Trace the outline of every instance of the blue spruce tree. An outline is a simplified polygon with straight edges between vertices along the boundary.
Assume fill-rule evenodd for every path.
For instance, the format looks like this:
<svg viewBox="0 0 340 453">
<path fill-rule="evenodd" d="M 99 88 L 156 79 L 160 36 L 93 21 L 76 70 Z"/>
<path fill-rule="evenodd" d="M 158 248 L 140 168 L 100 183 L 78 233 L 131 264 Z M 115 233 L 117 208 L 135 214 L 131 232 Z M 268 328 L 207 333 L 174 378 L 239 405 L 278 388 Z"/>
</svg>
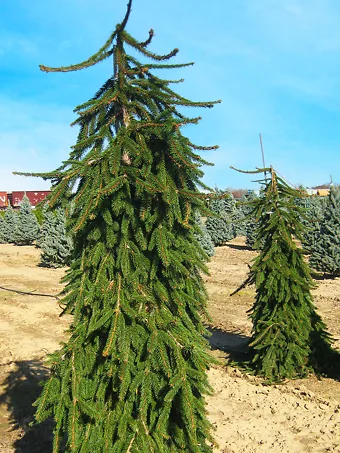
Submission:
<svg viewBox="0 0 340 453">
<path fill-rule="evenodd" d="M 237 237 L 246 236 L 246 222 L 244 208 L 244 207 L 241 200 L 241 202 L 237 202 L 234 200 L 235 203 L 231 213 L 231 217 L 234 233 L 234 237 Z"/>
<path fill-rule="evenodd" d="M 209 233 L 203 223 L 202 218 L 199 212 L 200 211 L 196 211 L 194 216 L 195 226 L 194 235 L 196 239 L 199 243 L 202 248 L 207 255 L 209 257 L 213 256 L 215 252 L 214 249 L 214 245 L 211 238 Z"/>
<path fill-rule="evenodd" d="M 4 218 L 4 217 L 0 212 L 0 243 L 2 244 L 7 242 L 6 239 L 6 224 Z"/>
<path fill-rule="evenodd" d="M 12 206 L 8 206 L 5 211 L 4 218 L 5 223 L 4 234 L 4 239 L 6 243 L 15 243 L 17 239 L 18 225 L 18 216 L 17 212 L 13 210 Z"/>
<path fill-rule="evenodd" d="M 307 253 L 312 253 L 317 246 L 319 239 L 320 230 L 321 226 L 321 222 L 323 218 L 325 209 L 325 199 L 321 197 L 316 196 L 304 197 L 300 202 L 305 209 L 305 216 L 301 220 L 305 228 L 302 238 L 302 244 Z"/>
<path fill-rule="evenodd" d="M 340 276 L 340 187 L 332 187 L 327 198 L 323 217 L 320 222 L 320 229 L 317 238 L 311 246 L 310 265 L 316 270 L 334 277 Z"/>
<path fill-rule="evenodd" d="M 18 218 L 16 234 L 14 242 L 18 245 L 30 245 L 38 238 L 39 226 L 38 222 L 35 215 L 32 211 L 31 204 L 27 196 L 25 194 L 19 209 Z"/>
<path fill-rule="evenodd" d="M 256 193 L 253 191 L 246 195 L 243 202 L 244 204 L 243 206 L 246 226 L 245 227 L 246 235 L 245 233 L 246 239 L 246 245 L 251 248 L 253 248 L 257 237 L 258 222 L 255 214 L 253 211 L 253 207 L 252 203 L 257 197 Z"/>
<path fill-rule="evenodd" d="M 42 222 L 40 225 L 37 239 L 36 244 L 40 249 L 43 242 L 47 236 L 52 234 L 53 225 L 54 221 L 54 214 L 49 208 L 48 202 L 43 203 L 42 212 Z"/>
<path fill-rule="evenodd" d="M 220 198 L 213 199 L 209 205 L 209 209 L 216 215 L 212 216 L 208 216 L 205 225 L 208 232 L 215 246 L 219 246 L 229 241 L 235 237 L 235 231 L 233 221 L 233 216 L 235 212 L 235 201 L 232 195 L 229 191 L 223 191 L 216 188 L 215 193 Z"/>
<path fill-rule="evenodd" d="M 42 227 L 39 241 L 39 245 L 42 251 L 41 259 L 43 264 L 52 267 L 60 267 L 70 265 L 73 246 L 71 236 L 66 231 L 66 220 L 65 213 L 63 208 L 58 208 L 55 213 L 49 212 L 50 211 L 45 212 L 45 221 Z"/>
</svg>

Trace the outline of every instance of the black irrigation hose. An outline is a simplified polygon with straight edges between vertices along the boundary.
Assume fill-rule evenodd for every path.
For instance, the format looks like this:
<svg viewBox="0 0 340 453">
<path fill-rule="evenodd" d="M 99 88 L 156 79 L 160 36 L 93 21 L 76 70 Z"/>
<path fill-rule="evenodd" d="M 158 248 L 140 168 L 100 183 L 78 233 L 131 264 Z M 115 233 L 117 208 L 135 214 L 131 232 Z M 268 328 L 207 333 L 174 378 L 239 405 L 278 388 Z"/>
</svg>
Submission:
<svg viewBox="0 0 340 453">
<path fill-rule="evenodd" d="M 38 296 L 47 297 L 51 297 L 57 299 L 58 301 L 60 300 L 59 296 L 55 295 L 47 294 L 36 293 L 23 291 L 7 288 L 0 286 L 0 289 L 11 292 L 14 292 L 19 294 L 28 295 Z"/>
</svg>

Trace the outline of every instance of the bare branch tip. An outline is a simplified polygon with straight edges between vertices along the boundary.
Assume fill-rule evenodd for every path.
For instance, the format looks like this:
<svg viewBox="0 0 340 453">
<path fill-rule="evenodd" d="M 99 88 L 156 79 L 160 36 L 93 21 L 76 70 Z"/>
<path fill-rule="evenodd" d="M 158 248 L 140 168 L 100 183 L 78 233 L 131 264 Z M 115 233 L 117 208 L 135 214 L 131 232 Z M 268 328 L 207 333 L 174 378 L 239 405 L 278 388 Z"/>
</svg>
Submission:
<svg viewBox="0 0 340 453">
<path fill-rule="evenodd" d="M 117 26 L 117 29 L 118 27 L 120 31 L 123 31 L 127 23 L 131 12 L 132 6 L 132 0 L 129 0 L 127 6 L 127 10 L 126 14 L 122 23 Z"/>
</svg>

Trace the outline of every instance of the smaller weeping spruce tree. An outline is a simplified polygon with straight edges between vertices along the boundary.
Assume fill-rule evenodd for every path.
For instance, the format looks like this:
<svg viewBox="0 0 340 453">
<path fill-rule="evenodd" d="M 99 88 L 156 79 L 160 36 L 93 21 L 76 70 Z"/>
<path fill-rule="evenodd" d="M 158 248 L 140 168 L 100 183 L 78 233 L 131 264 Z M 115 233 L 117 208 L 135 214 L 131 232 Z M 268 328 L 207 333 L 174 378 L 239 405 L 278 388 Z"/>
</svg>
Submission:
<svg viewBox="0 0 340 453">
<path fill-rule="evenodd" d="M 340 187 L 332 187 L 326 201 L 323 218 L 320 221 L 320 227 L 315 239 L 310 245 L 310 253 L 311 251 L 310 266 L 319 271 L 334 277 L 340 276 Z"/>
<path fill-rule="evenodd" d="M 18 216 L 17 229 L 15 237 L 15 244 L 20 245 L 29 245 L 37 239 L 39 231 L 39 225 L 35 215 L 32 211 L 31 204 L 27 196 L 24 195 L 20 208 Z"/>
<path fill-rule="evenodd" d="M 261 182 L 266 187 L 262 196 L 253 200 L 253 211 L 258 221 L 257 237 L 255 243 L 257 249 L 262 241 L 261 251 L 253 262 L 247 279 L 233 294 L 248 284 L 256 284 L 256 298 L 250 314 L 253 324 L 252 337 L 249 345 L 250 349 L 249 367 L 257 374 L 271 381 L 278 381 L 288 378 L 296 378 L 305 376 L 309 370 L 321 371 L 333 361 L 335 354 L 331 347 L 331 337 L 320 317 L 316 312 L 310 290 L 315 287 L 307 264 L 303 258 L 303 253 L 296 243 L 295 239 L 301 239 L 302 231 L 301 216 L 303 209 L 296 206 L 294 199 L 299 195 L 299 191 L 291 187 L 281 178 L 277 176 L 273 167 L 248 173 L 270 172 L 270 179 Z"/>
</svg>

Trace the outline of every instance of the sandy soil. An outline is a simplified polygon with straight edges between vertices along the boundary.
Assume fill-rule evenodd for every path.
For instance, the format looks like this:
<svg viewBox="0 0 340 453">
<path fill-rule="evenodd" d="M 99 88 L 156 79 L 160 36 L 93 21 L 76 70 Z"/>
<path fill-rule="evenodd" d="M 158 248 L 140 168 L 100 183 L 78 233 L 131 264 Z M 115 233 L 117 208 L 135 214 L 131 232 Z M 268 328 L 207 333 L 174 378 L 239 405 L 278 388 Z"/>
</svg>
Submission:
<svg viewBox="0 0 340 453">
<path fill-rule="evenodd" d="M 209 266 L 212 275 L 205 278 L 210 298 L 212 352 L 222 363 L 209 371 L 209 378 L 216 392 L 208 400 L 209 417 L 216 428 L 215 437 L 220 446 L 215 452 L 234 453 L 282 452 L 287 453 L 318 452 L 340 452 L 340 384 L 337 380 L 315 377 L 274 386 L 265 386 L 258 378 L 243 375 L 240 371 L 226 366 L 226 360 L 230 354 L 243 351 L 252 326 L 245 312 L 251 307 L 254 294 L 253 289 L 246 288 L 232 298 L 228 295 L 241 284 L 246 275 L 249 263 L 256 253 L 245 248 L 243 239 L 239 238 L 224 247 L 218 248 Z M 59 318 L 60 309 L 56 300 L 50 297 L 21 295 L 0 289 L 0 453 L 51 453 L 51 427 L 49 423 L 33 428 L 27 428 L 34 411 L 31 405 L 40 391 L 38 383 L 49 371 L 43 364 L 46 354 L 55 350 L 64 338 L 69 322 L 69 317 Z M 33 247 L 17 247 L 9 245 L 0 245 L 0 286 L 38 293 L 57 294 L 61 287 L 59 281 L 65 270 L 39 267 L 39 251 Z M 315 293 L 315 302 L 338 346 L 340 333 L 340 279 L 320 281 Z"/>
</svg>

